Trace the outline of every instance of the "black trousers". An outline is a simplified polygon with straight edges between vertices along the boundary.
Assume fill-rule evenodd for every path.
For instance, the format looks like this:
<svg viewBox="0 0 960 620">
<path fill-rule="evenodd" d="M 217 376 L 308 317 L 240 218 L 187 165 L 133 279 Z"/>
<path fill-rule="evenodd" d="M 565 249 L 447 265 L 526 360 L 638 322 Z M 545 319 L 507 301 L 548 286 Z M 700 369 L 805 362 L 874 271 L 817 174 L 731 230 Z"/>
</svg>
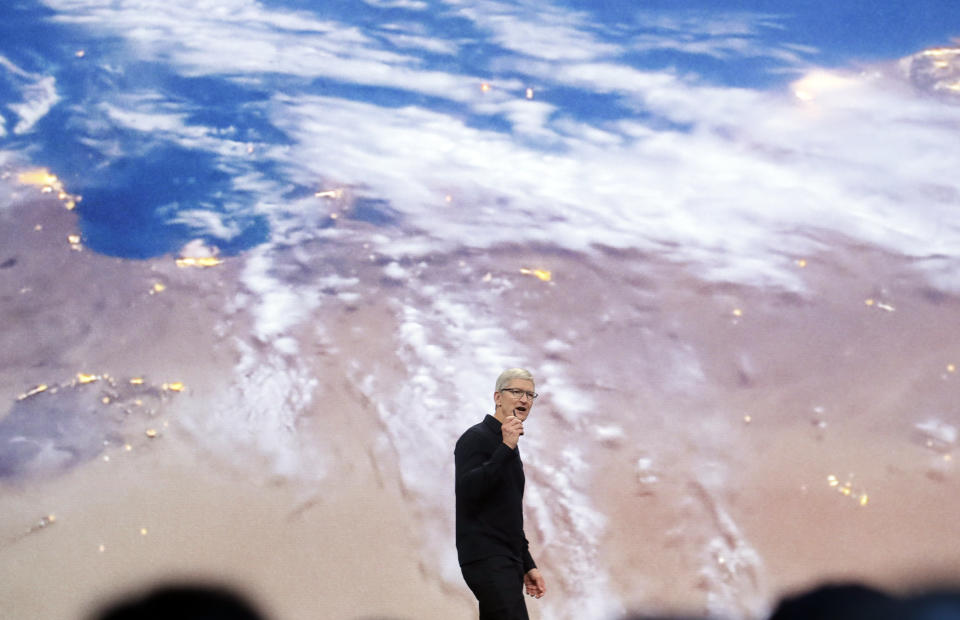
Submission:
<svg viewBox="0 0 960 620">
<path fill-rule="evenodd" d="M 523 580 L 524 574 L 521 562 L 505 556 L 496 556 L 462 565 L 461 570 L 467 585 L 479 601 L 479 620 L 529 620 L 523 593 Z"/>
</svg>

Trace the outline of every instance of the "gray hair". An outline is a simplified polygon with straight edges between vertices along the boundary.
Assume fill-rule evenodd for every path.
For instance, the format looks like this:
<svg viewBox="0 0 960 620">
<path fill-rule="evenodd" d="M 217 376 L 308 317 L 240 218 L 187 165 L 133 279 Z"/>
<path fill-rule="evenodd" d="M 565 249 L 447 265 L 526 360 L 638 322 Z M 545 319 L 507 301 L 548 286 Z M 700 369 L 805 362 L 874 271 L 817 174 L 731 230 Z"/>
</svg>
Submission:
<svg viewBox="0 0 960 620">
<path fill-rule="evenodd" d="M 502 372 L 496 380 L 495 391 L 498 392 L 502 391 L 511 380 L 518 379 L 528 380 L 535 383 L 532 375 L 528 370 L 520 368 L 510 368 Z"/>
</svg>

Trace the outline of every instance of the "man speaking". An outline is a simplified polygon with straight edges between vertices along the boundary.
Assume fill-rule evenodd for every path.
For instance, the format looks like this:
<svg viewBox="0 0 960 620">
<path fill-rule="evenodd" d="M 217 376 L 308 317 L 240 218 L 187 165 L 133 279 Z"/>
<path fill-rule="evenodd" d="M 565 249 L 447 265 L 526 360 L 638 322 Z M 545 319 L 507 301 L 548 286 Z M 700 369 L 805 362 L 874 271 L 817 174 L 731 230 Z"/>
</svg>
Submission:
<svg viewBox="0 0 960 620">
<path fill-rule="evenodd" d="M 495 412 L 470 428 L 458 440 L 455 448 L 456 542 L 460 566 L 466 583 L 478 599 L 480 620 L 527 620 L 528 616 L 523 596 L 524 588 L 528 595 L 539 598 L 545 594 L 545 582 L 531 556 L 523 529 L 522 499 L 524 488 L 524 475 L 518 444 L 523 432 L 523 423 L 529 415 L 537 396 L 532 375 L 528 370 L 516 368 L 506 370 L 497 378 L 494 395 Z"/>
</svg>

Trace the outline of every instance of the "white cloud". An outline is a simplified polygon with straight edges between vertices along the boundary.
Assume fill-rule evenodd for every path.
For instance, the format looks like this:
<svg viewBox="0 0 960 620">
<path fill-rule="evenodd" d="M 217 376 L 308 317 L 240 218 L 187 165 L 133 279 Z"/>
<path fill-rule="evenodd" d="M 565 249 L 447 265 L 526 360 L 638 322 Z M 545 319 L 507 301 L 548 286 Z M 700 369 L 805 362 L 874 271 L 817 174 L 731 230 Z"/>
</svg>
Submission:
<svg viewBox="0 0 960 620">
<path fill-rule="evenodd" d="M 305 369 L 291 363 L 294 351 L 284 350 L 292 341 L 281 338 L 276 349 L 266 353 L 237 337 L 234 341 L 238 359 L 228 382 L 216 394 L 201 402 L 214 404 L 212 408 L 205 406 L 201 409 L 186 409 L 180 421 L 199 443 L 223 458 L 234 459 L 238 452 L 245 452 L 257 462 L 267 458 L 267 468 L 258 468 L 245 472 L 261 482 L 283 476 L 301 480 L 315 480 L 325 477 L 330 463 L 323 446 L 317 446 L 315 438 L 307 441 L 296 426 L 302 412 L 311 404 L 318 380 Z M 244 466 L 252 462 L 249 458 L 244 460 Z M 287 353 L 286 359 L 279 353 Z"/>
<path fill-rule="evenodd" d="M 551 115 L 557 111 L 556 106 L 546 103 L 521 99 L 508 99 L 502 101 L 476 104 L 473 109 L 478 113 L 491 116 L 501 115 L 510 121 L 513 131 L 521 135 L 553 137 L 552 132 L 547 129 Z"/>
<path fill-rule="evenodd" d="M 897 90 L 891 83 L 854 75 L 849 88 L 825 92 L 811 105 L 781 94 L 688 85 L 670 76 L 645 73 L 611 64 L 570 66 L 555 79 L 602 91 L 613 89 L 674 121 L 692 124 L 689 132 L 655 132 L 625 120 L 606 124 L 602 128 L 551 119 L 547 107 L 517 114 L 513 120 L 566 147 L 559 152 L 543 152 L 503 134 L 472 128 L 441 113 L 414 108 L 384 110 L 370 104 L 306 97 L 279 101 L 275 121 L 300 137 L 292 162 L 309 162 L 313 168 L 291 174 L 312 176 L 323 170 L 389 198 L 411 222 L 438 232 L 436 236 L 470 245 L 498 240 L 499 201 L 529 215 L 528 236 L 578 248 L 597 243 L 630 248 L 657 240 L 673 243 L 719 278 L 790 282 L 792 271 L 763 258 L 787 248 L 803 252 L 803 242 L 790 231 L 828 226 L 902 252 L 917 253 L 929 250 L 930 238 L 945 252 L 960 232 L 955 224 L 943 228 L 950 200 L 932 203 L 922 195 L 953 197 L 960 189 L 950 171 L 960 163 L 945 128 L 958 121 L 960 109 Z M 442 224 L 435 220 L 446 186 L 473 196 L 469 212 L 453 208 Z M 782 230 L 784 237 L 771 236 L 770 230 Z M 509 105 L 496 109 L 509 115 Z"/>
<path fill-rule="evenodd" d="M 398 8 L 410 10 L 420 11 L 428 9 L 429 5 L 425 2 L 421 0 L 362 0 L 366 3 L 372 6 L 380 8 Z"/>
<path fill-rule="evenodd" d="M 806 58 L 815 55 L 818 50 L 811 46 L 784 41 L 771 42 L 762 36 L 767 30 L 785 30 L 784 21 L 788 18 L 779 15 L 730 11 L 726 12 L 689 10 L 666 13 L 643 10 L 636 14 L 636 21 L 642 32 L 631 38 L 628 47 L 637 51 L 672 51 L 709 56 L 718 59 L 743 58 L 774 58 L 793 66 L 802 66 L 808 63 Z"/>
<path fill-rule="evenodd" d="M 218 213 L 213 211 L 200 209 L 175 210 L 176 216 L 169 222 L 182 224 L 192 227 L 198 232 L 202 232 L 222 240 L 230 240 L 243 232 L 239 223 L 227 220 L 228 215 L 224 213 Z"/>
<path fill-rule="evenodd" d="M 783 16 L 773 14 L 726 11 L 682 10 L 667 13 L 641 10 L 634 14 L 637 24 L 643 28 L 690 39 L 696 38 L 755 37 L 764 29 L 783 30 Z"/>
<path fill-rule="evenodd" d="M 271 254 L 274 250 L 267 246 L 261 246 L 251 251 L 245 262 L 242 277 L 243 283 L 252 294 L 256 301 L 251 311 L 255 318 L 254 334 L 262 343 L 269 344 L 278 339 L 287 336 L 290 329 L 306 320 L 320 304 L 319 293 L 313 289 L 295 289 L 271 271 L 276 261 Z"/>
<path fill-rule="evenodd" d="M 133 52 L 143 59 L 173 63 L 187 74 L 232 76 L 274 74 L 310 79 L 324 77 L 351 83 L 387 87 L 420 92 L 457 101 L 468 101 L 475 96 L 481 79 L 419 69 L 420 58 L 385 49 L 373 38 L 355 27 L 338 22 L 317 20 L 308 14 L 271 10 L 249 0 L 233 3 L 210 2 L 209 10 L 198 10 L 196 3 L 183 0 L 129 0 L 117 2 L 86 3 L 67 0 L 47 0 L 48 4 L 61 11 L 56 20 L 123 35 L 130 42 Z"/>
<path fill-rule="evenodd" d="M 491 0 L 447 0 L 454 13 L 469 19 L 476 23 L 478 27 L 489 32 L 495 42 L 508 50 L 534 58 L 555 61 L 584 61 L 619 53 L 621 49 L 617 46 L 603 41 L 581 27 L 590 20 L 588 14 L 560 9 L 545 3 L 516 2 L 508 3 Z"/>
<path fill-rule="evenodd" d="M 186 113 L 182 111 L 174 111 L 173 106 L 157 97 L 136 97 L 123 102 L 118 100 L 114 103 L 103 103 L 100 107 L 105 116 L 115 125 L 143 132 L 169 132 L 184 133 Z M 202 130 L 194 129 L 193 135 L 202 135 Z M 165 110 L 156 108 L 167 108 Z"/>
<path fill-rule="evenodd" d="M 14 112 L 20 118 L 13 128 L 13 134 L 24 134 L 30 131 L 60 100 L 56 87 L 56 81 L 54 77 L 29 72 L 22 69 L 5 57 L 0 56 L 0 69 L 5 69 L 11 82 L 20 98 L 19 102 L 8 103 L 7 108 Z M 0 117 L 0 136 L 5 134 L 5 120 Z"/>
<path fill-rule="evenodd" d="M 457 53 L 459 49 L 457 44 L 450 41 L 419 35 L 387 32 L 383 36 L 394 45 L 398 47 L 412 49 L 418 49 L 437 54 L 449 55 L 453 55 Z"/>
<path fill-rule="evenodd" d="M 37 122 L 45 116 L 60 99 L 58 95 L 53 77 L 44 77 L 23 90 L 24 103 L 7 105 L 9 108 L 20 116 L 20 121 L 15 125 L 13 130 L 15 134 L 23 134 L 31 130 Z"/>
</svg>

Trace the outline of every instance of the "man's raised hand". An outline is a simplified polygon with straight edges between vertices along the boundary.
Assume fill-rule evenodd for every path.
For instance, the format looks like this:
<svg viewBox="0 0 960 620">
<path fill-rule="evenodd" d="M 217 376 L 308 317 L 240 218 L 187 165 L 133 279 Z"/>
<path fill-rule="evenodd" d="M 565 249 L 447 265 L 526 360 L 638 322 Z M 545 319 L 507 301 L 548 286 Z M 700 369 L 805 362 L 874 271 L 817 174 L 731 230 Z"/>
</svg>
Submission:
<svg viewBox="0 0 960 620">
<path fill-rule="evenodd" d="M 515 416 L 511 415 L 506 418 L 502 425 L 501 431 L 502 431 L 503 442 L 512 449 L 516 448 L 520 436 L 523 432 L 523 425 L 521 420 Z"/>
</svg>

